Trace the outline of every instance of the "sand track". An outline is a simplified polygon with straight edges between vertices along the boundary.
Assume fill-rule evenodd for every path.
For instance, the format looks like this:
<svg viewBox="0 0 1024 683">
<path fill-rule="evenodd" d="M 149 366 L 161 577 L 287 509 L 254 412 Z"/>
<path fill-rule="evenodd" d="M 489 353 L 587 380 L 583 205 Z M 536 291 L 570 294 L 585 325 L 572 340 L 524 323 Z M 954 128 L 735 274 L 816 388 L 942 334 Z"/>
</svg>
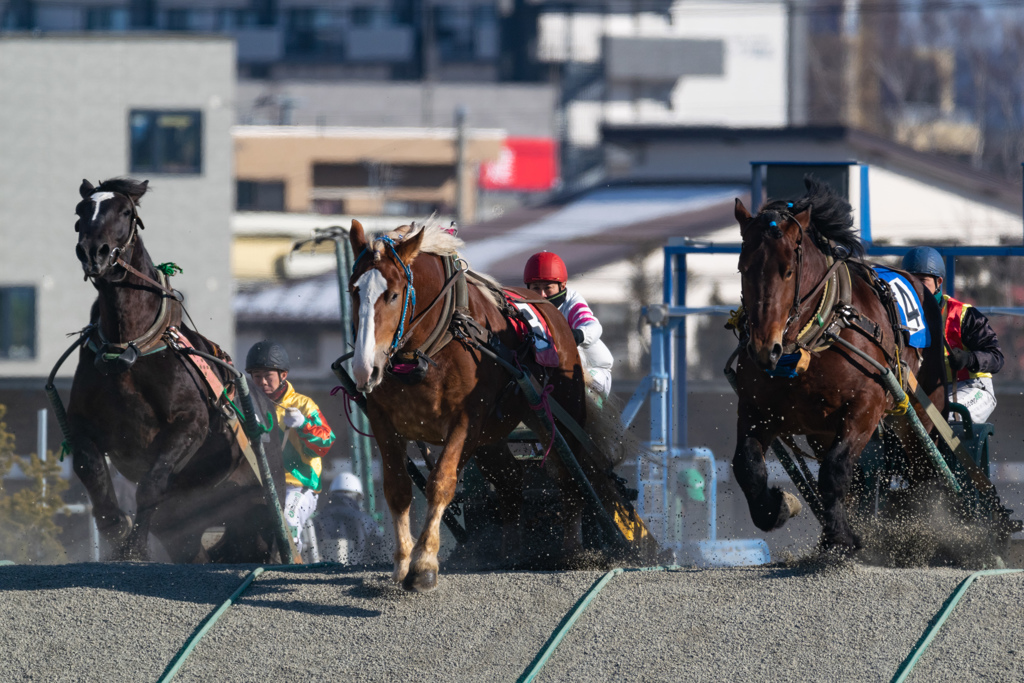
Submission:
<svg viewBox="0 0 1024 683">
<path fill-rule="evenodd" d="M 563 642 L 541 674 L 540 681 L 734 681 L 888 681 L 951 592 L 971 572 L 951 569 L 885 569 L 849 564 L 824 568 L 786 567 L 687 570 L 619 575 L 602 591 Z M 444 573 L 437 591 L 427 596 L 408 595 L 392 585 L 384 571 L 331 567 L 299 573 L 267 572 L 261 576 L 203 640 L 178 674 L 179 681 L 364 680 L 513 681 L 522 673 L 566 613 L 603 573 L 597 571 Z M 202 620 L 237 587 L 251 567 L 206 567 L 151 564 L 0 566 L 0 610 L 5 622 L 0 634 L 0 680 L 95 681 L 155 681 Z M 1024 573 L 978 579 L 911 677 L 911 681 L 1024 680 Z"/>
</svg>

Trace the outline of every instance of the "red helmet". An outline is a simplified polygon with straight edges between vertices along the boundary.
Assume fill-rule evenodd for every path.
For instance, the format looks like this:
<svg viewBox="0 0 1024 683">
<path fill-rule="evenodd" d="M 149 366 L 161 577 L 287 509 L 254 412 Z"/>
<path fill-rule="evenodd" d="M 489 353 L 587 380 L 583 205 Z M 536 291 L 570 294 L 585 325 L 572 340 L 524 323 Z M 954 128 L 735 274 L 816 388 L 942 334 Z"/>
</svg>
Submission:
<svg viewBox="0 0 1024 683">
<path fill-rule="evenodd" d="M 550 252 L 539 252 L 528 259 L 524 271 L 524 283 L 528 285 L 540 281 L 552 281 L 565 284 L 567 280 L 567 270 L 565 264 L 558 255 Z"/>
</svg>

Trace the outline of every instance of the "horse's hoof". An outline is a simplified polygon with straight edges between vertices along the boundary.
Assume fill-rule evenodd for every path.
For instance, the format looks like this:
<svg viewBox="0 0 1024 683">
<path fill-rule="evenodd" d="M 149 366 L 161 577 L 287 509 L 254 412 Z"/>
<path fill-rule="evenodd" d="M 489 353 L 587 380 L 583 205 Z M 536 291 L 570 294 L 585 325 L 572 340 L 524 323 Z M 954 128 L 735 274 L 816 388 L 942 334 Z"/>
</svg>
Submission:
<svg viewBox="0 0 1024 683">
<path fill-rule="evenodd" d="M 788 511 L 788 518 L 796 517 L 802 510 L 802 505 L 799 499 L 795 496 L 783 490 L 782 496 L 782 500 Z"/>
<path fill-rule="evenodd" d="M 398 561 L 394 564 L 391 579 L 395 583 L 402 583 L 406 578 L 409 572 L 410 567 L 410 563 L 408 559 L 403 560 L 405 561 Z"/>
<path fill-rule="evenodd" d="M 409 592 L 424 593 L 433 591 L 437 585 L 437 570 L 425 570 L 417 573 L 409 573 L 405 578 L 402 584 L 404 589 Z"/>
</svg>

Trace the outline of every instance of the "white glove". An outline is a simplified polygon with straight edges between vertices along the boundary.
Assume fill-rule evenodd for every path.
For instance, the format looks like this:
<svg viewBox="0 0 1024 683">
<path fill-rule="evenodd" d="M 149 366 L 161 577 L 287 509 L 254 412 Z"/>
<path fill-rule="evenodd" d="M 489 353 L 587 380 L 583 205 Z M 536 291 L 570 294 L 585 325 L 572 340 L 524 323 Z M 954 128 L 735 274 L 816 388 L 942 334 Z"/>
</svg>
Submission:
<svg viewBox="0 0 1024 683">
<path fill-rule="evenodd" d="M 305 423 L 306 419 L 304 415 L 297 408 L 289 407 L 285 411 L 283 423 L 286 428 L 299 428 Z"/>
</svg>

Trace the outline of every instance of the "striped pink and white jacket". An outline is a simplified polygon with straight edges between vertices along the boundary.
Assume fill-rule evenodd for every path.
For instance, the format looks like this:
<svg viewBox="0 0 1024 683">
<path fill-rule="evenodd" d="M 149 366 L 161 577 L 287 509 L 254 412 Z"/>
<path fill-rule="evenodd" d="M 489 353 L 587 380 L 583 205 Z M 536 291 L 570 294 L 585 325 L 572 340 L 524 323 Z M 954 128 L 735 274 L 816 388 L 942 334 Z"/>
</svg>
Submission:
<svg viewBox="0 0 1024 683">
<path fill-rule="evenodd" d="M 605 370 L 610 373 L 614 360 L 610 351 L 600 339 L 602 332 L 602 326 L 585 300 L 579 293 L 572 289 L 567 288 L 565 300 L 558 309 L 565 316 L 571 328 L 582 330 L 584 337 L 583 342 L 578 345 L 584 365 L 589 369 Z"/>
</svg>

